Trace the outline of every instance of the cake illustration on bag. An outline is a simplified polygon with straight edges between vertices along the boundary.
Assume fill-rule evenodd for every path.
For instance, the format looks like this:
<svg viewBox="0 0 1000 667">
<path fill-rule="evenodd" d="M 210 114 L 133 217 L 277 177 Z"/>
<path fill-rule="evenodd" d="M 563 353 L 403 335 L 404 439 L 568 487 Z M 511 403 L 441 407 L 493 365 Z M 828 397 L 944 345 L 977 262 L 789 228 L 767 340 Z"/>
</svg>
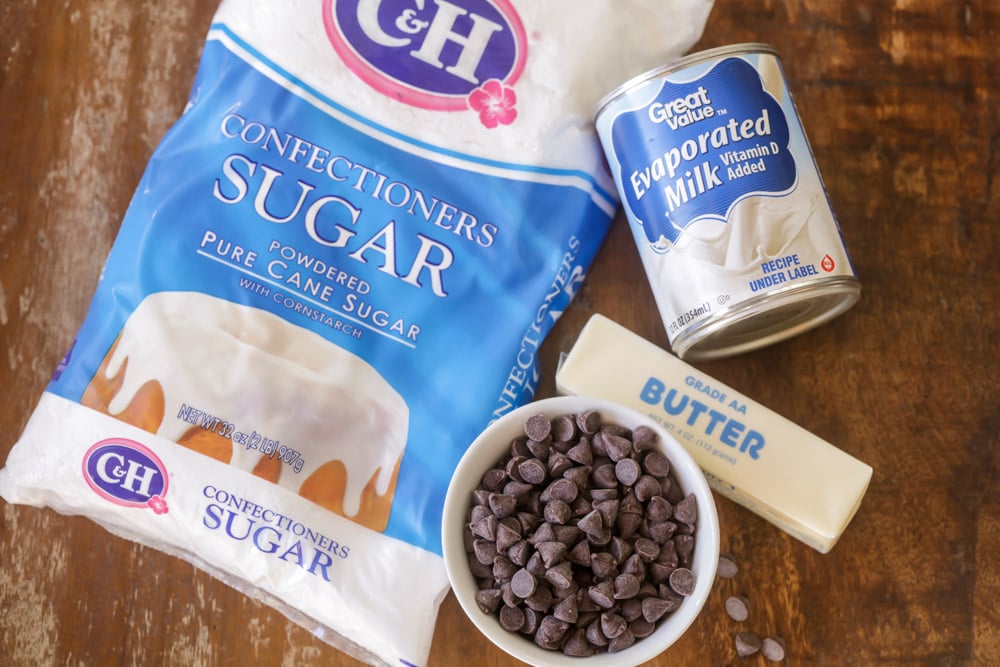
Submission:
<svg viewBox="0 0 1000 667">
<path fill-rule="evenodd" d="M 387 524 L 408 430 L 409 410 L 399 393 L 366 361 L 313 332 L 294 326 L 270 312 L 195 292 L 162 292 L 147 296 L 130 316 L 83 394 L 81 404 L 293 491 L 315 503 L 366 527 L 383 532 Z"/>
</svg>

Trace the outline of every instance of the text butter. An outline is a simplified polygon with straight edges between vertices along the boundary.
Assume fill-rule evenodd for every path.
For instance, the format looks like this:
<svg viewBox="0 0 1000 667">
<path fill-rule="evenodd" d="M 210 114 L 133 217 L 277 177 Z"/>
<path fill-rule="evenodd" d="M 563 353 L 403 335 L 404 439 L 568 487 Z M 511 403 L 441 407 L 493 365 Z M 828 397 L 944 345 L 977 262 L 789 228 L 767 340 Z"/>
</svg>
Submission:
<svg viewBox="0 0 1000 667">
<path fill-rule="evenodd" d="M 614 400 L 639 410 L 665 426 L 688 450 L 701 467 L 714 490 L 740 504 L 822 553 L 827 553 L 835 544 L 857 511 L 872 476 L 871 467 L 605 317 L 593 315 L 569 353 L 562 360 L 555 379 L 559 393 L 587 395 Z"/>
</svg>

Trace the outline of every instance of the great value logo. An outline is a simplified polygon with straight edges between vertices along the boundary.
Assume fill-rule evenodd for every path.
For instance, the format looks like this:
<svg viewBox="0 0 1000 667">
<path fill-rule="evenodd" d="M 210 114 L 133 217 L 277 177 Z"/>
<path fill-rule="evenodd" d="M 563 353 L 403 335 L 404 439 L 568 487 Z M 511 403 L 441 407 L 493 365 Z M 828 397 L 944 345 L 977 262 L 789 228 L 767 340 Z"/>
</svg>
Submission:
<svg viewBox="0 0 1000 667">
<path fill-rule="evenodd" d="M 699 218 L 712 218 L 726 223 L 736 203 L 752 195 L 779 196 L 787 193 L 796 185 L 797 169 L 791 149 L 789 124 L 780 103 L 765 87 L 759 71 L 745 59 L 733 57 L 720 61 L 694 81 L 653 80 L 636 93 L 634 106 L 631 97 L 623 97 L 624 110 L 613 118 L 611 136 L 626 204 L 644 232 L 652 248 L 659 251 L 676 242 L 684 229 Z M 655 98 L 648 98 L 655 85 Z"/>
<path fill-rule="evenodd" d="M 82 467 L 84 477 L 91 489 L 100 496 L 117 505 L 140 508 L 148 507 L 158 514 L 166 513 L 169 509 L 164 499 L 168 486 L 168 479 L 164 464 L 154 452 L 140 443 L 124 438 L 111 438 L 96 443 L 85 454 Z"/>
<path fill-rule="evenodd" d="M 379 92 L 410 105 L 435 111 L 475 111 L 484 126 L 490 128 L 513 123 L 517 115 L 515 85 L 523 71 L 527 52 L 525 31 L 519 17 L 507 0 L 323 0 L 323 21 L 331 43 L 342 60 L 354 73 Z"/>
</svg>

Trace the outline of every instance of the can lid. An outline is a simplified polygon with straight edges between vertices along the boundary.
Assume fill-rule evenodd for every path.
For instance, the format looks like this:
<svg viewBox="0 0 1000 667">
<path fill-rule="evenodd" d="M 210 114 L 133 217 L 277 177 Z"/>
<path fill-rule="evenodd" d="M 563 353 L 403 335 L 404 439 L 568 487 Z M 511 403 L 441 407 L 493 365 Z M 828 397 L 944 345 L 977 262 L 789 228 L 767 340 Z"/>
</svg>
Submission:
<svg viewBox="0 0 1000 667">
<path fill-rule="evenodd" d="M 631 78 L 604 96 L 597 104 L 594 113 L 595 120 L 599 117 L 608 104 L 631 89 L 646 82 L 666 75 L 706 60 L 733 55 L 757 53 L 765 53 L 777 56 L 777 51 L 771 46 L 765 43 L 749 42 L 717 47 L 685 55 Z"/>
</svg>

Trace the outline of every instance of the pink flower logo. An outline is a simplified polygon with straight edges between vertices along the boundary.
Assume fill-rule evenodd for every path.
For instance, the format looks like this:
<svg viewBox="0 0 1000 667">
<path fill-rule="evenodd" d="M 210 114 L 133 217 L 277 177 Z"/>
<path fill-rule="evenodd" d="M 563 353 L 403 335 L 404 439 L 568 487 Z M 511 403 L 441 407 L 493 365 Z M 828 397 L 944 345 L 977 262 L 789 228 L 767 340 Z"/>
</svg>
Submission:
<svg viewBox="0 0 1000 667">
<path fill-rule="evenodd" d="M 166 502 L 160 495 L 155 495 L 147 501 L 147 506 L 151 509 L 159 516 L 168 512 L 168 507 Z"/>
<path fill-rule="evenodd" d="M 490 130 L 500 125 L 510 125 L 517 118 L 516 101 L 516 94 L 513 88 L 504 86 L 500 80 L 490 78 L 481 87 L 472 91 L 468 97 L 468 106 L 478 113 L 481 123 Z"/>
</svg>

